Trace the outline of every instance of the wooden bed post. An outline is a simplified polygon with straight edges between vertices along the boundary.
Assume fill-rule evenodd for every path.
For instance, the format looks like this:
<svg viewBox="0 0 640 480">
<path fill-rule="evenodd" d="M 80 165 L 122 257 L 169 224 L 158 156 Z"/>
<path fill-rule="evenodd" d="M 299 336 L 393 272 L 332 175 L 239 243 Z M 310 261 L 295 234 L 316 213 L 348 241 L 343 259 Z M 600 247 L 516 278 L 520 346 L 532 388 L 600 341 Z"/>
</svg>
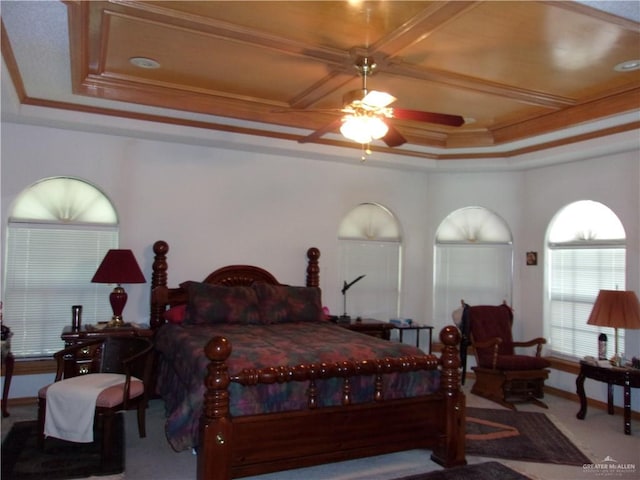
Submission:
<svg viewBox="0 0 640 480">
<path fill-rule="evenodd" d="M 440 339 L 444 346 L 440 360 L 441 368 L 440 390 L 445 397 L 444 408 L 445 428 L 446 436 L 441 444 L 434 448 L 431 457 L 434 461 L 446 467 L 466 464 L 465 453 L 465 421 L 466 411 L 465 396 L 461 389 L 461 381 L 460 372 L 461 362 L 458 346 L 461 339 L 460 331 L 454 325 L 448 325 L 440 333 Z"/>
<path fill-rule="evenodd" d="M 166 258 L 169 248 L 167 242 L 160 240 L 155 242 L 153 246 L 154 255 L 154 261 L 152 265 L 151 294 L 150 323 L 150 328 L 155 329 L 161 326 L 164 322 L 163 316 L 165 309 L 165 305 L 154 300 L 154 295 L 157 287 L 167 287 L 168 277 L 167 272 L 168 266 Z"/>
<path fill-rule="evenodd" d="M 208 373 L 205 380 L 206 390 L 200 424 L 200 435 L 197 460 L 197 480 L 231 480 L 232 452 L 232 423 L 229 408 L 229 394 L 228 389 L 230 382 L 226 362 L 232 351 L 231 345 L 225 337 L 217 336 L 209 341 L 204 350 L 207 357 L 211 362 L 208 366 Z"/>
<path fill-rule="evenodd" d="M 306 287 L 319 287 L 319 262 L 320 252 L 318 248 L 312 247 L 307 250 L 308 266 L 307 265 Z"/>
</svg>

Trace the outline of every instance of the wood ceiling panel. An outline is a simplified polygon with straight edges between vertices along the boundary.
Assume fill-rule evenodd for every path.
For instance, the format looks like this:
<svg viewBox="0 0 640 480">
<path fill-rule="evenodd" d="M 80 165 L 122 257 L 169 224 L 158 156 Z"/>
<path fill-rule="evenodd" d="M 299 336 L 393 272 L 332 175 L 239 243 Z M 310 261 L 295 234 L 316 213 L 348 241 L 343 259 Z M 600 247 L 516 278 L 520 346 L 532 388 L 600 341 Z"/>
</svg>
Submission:
<svg viewBox="0 0 640 480">
<path fill-rule="evenodd" d="M 165 2 L 145 2 L 162 8 L 227 22 L 251 30 L 261 30 L 270 34 L 310 44 L 317 44 L 338 49 L 347 50 L 355 46 L 368 46 L 378 41 L 385 35 L 398 28 L 431 3 L 422 1 L 396 1 L 374 2 L 352 1 L 272 1 L 237 1 Z"/>
<path fill-rule="evenodd" d="M 326 65 L 298 56 L 288 55 L 269 49 L 262 49 L 254 45 L 222 38 L 205 33 L 118 15 L 111 15 L 106 44 L 102 50 L 106 52 L 103 75 L 163 85 L 187 91 L 202 92 L 233 98 L 286 105 L 291 97 L 307 88 L 309 84 L 316 82 L 328 74 Z M 144 57 L 153 59 L 160 63 L 160 69 L 147 69 L 134 66 L 128 60 L 133 57 Z M 295 75 L 281 76 L 282 71 L 295 71 Z"/>
<path fill-rule="evenodd" d="M 622 74 L 612 69 L 617 63 L 638 57 L 638 33 L 627 28 L 557 7 L 553 4 L 536 2 L 487 2 L 477 5 L 469 14 L 460 16 L 447 23 L 420 42 L 401 52 L 403 59 L 422 68 L 451 72 L 492 82 L 502 82 L 518 88 L 535 90 L 576 99 L 596 96 L 604 91 L 628 88 L 640 81 L 640 72 Z"/>
</svg>

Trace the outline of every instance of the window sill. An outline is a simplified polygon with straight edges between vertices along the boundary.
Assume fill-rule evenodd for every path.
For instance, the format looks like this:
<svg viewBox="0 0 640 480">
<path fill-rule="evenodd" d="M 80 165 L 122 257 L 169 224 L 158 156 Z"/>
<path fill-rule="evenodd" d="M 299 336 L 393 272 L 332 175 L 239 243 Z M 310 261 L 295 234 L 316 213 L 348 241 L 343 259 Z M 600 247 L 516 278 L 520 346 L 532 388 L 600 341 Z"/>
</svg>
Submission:
<svg viewBox="0 0 640 480">
<path fill-rule="evenodd" d="M 26 375 L 32 375 L 54 373 L 56 372 L 56 361 L 51 358 L 44 358 L 46 359 L 28 360 L 24 360 L 16 359 L 13 375 L 15 376 Z"/>
<path fill-rule="evenodd" d="M 578 375 L 580 371 L 580 366 L 578 361 L 573 361 L 562 358 L 556 357 L 550 356 L 552 357 L 546 357 L 551 363 L 551 368 L 562 371 Z"/>
</svg>

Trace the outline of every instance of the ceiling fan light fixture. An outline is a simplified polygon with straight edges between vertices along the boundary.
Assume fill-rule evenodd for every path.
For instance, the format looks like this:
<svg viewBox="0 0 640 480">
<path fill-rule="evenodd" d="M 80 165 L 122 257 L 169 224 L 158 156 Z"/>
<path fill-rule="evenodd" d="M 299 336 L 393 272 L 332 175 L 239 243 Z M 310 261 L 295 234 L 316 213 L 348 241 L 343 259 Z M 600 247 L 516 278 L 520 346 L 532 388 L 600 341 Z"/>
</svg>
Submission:
<svg viewBox="0 0 640 480">
<path fill-rule="evenodd" d="M 368 105 L 379 108 L 383 108 L 394 102 L 396 99 L 395 97 L 385 92 L 377 91 L 369 91 L 366 95 L 362 100 L 362 103 Z"/>
<path fill-rule="evenodd" d="M 373 140 L 382 138 L 388 133 L 388 126 L 379 116 L 359 115 L 350 114 L 344 117 L 340 130 L 343 136 L 358 143 L 367 144 Z"/>
</svg>

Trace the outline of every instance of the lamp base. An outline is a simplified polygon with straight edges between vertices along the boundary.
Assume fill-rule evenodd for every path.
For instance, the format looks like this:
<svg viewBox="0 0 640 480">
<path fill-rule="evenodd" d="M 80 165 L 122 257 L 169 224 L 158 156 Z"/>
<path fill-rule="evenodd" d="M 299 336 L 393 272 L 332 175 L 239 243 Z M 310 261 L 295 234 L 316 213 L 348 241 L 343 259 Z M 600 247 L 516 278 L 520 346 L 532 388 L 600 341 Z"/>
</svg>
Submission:
<svg viewBox="0 0 640 480">
<path fill-rule="evenodd" d="M 608 361 L 610 362 L 612 366 L 620 367 L 623 366 L 623 360 L 621 356 L 617 354 L 613 356 L 612 356 L 610 360 Z"/>
<path fill-rule="evenodd" d="M 123 320 L 122 316 L 116 316 L 114 315 L 107 325 L 108 328 L 119 328 L 124 326 L 125 324 Z"/>
<path fill-rule="evenodd" d="M 112 319 L 108 324 L 108 328 L 115 328 L 124 326 L 123 318 L 122 313 L 127 301 L 128 296 L 124 289 L 118 284 L 111 293 L 109 298 L 112 309 L 113 314 Z"/>
</svg>

